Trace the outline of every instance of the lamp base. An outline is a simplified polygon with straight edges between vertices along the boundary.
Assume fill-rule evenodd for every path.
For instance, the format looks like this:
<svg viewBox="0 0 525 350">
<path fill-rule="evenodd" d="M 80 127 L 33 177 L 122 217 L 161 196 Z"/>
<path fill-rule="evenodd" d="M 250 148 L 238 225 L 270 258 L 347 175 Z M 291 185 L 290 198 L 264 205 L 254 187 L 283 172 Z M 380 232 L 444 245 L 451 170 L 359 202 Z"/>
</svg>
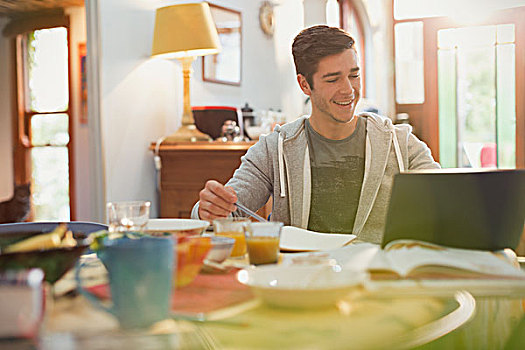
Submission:
<svg viewBox="0 0 525 350">
<path fill-rule="evenodd" d="M 194 124 L 187 125 L 183 125 L 173 134 L 166 137 L 165 141 L 174 142 L 186 142 L 207 141 L 212 141 L 210 137 L 206 134 L 205 134 L 198 130 Z"/>
</svg>

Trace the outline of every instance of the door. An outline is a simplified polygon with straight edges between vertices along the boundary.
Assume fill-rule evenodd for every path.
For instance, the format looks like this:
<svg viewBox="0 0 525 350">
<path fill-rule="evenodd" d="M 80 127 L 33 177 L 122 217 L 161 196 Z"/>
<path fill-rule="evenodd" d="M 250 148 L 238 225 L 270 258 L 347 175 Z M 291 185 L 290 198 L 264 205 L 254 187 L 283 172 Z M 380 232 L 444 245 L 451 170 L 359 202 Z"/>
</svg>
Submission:
<svg viewBox="0 0 525 350">
<path fill-rule="evenodd" d="M 15 177 L 31 183 L 31 221 L 68 221 L 75 217 L 71 203 L 71 176 L 72 162 L 71 121 L 69 47 L 69 29 L 67 25 L 35 30 L 17 35 L 16 42 L 18 133 L 18 144 L 14 155 L 20 160 L 15 165 Z"/>
<path fill-rule="evenodd" d="M 515 105 L 516 101 L 515 48 L 515 26 L 512 22 L 504 24 L 441 29 L 437 31 L 438 98 L 439 118 L 439 146 L 440 162 L 443 167 L 492 168 L 516 168 L 516 114 Z"/>
<path fill-rule="evenodd" d="M 484 17 L 466 19 L 445 17 L 412 19 L 395 21 L 396 43 L 396 105 L 398 113 L 408 113 L 417 133 L 431 148 L 434 156 L 445 167 L 487 167 L 510 168 L 525 166 L 525 49 L 525 23 L 520 19 L 525 18 L 525 6 L 493 12 Z M 413 57 L 405 62 L 407 70 L 413 74 L 398 74 L 398 57 Z M 398 48 L 407 43 L 414 43 L 410 52 Z M 400 85 L 406 91 L 414 90 L 403 99 L 403 92 L 399 93 Z M 406 40 L 406 33 L 412 33 L 410 40 Z"/>
</svg>

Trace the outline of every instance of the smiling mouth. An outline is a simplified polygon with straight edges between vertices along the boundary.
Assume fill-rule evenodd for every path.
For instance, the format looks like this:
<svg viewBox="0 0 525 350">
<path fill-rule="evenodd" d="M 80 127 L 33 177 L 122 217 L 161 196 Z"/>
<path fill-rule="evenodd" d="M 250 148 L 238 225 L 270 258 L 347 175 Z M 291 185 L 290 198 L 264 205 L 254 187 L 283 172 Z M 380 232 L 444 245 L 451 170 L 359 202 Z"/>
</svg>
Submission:
<svg viewBox="0 0 525 350">
<path fill-rule="evenodd" d="M 353 100 L 348 100 L 350 101 L 333 101 L 336 105 L 343 106 L 348 106 L 352 104 Z"/>
</svg>

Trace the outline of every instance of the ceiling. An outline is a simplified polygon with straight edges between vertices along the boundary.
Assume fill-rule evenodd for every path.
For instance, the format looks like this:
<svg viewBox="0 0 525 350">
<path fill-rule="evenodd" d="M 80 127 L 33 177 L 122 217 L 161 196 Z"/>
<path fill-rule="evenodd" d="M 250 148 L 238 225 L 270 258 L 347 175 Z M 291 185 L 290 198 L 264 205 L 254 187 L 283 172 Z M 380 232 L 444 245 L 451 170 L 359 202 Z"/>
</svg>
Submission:
<svg viewBox="0 0 525 350">
<path fill-rule="evenodd" d="M 76 6 L 84 6 L 84 0 L 0 0 L 0 16 L 16 17 L 29 12 L 38 12 L 40 11 L 61 8 Z"/>
</svg>

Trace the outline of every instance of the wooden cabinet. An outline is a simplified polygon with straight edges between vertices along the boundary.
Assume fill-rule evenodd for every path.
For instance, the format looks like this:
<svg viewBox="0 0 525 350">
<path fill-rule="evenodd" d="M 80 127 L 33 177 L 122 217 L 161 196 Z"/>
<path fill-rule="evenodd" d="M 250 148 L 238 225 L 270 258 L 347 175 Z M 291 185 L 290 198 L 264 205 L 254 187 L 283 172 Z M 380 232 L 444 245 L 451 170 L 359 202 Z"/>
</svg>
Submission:
<svg viewBox="0 0 525 350">
<path fill-rule="evenodd" d="M 189 218 L 193 205 L 199 200 L 199 192 L 204 186 L 207 180 L 214 179 L 223 184 L 227 182 L 241 163 L 240 159 L 254 142 L 181 142 L 173 143 L 163 142 L 159 148 L 159 154 L 162 164 L 160 179 L 160 218 Z M 266 218 L 269 213 L 267 208 L 272 208 L 268 203 L 259 213 Z M 156 148 L 152 143 L 151 150 Z"/>
</svg>

